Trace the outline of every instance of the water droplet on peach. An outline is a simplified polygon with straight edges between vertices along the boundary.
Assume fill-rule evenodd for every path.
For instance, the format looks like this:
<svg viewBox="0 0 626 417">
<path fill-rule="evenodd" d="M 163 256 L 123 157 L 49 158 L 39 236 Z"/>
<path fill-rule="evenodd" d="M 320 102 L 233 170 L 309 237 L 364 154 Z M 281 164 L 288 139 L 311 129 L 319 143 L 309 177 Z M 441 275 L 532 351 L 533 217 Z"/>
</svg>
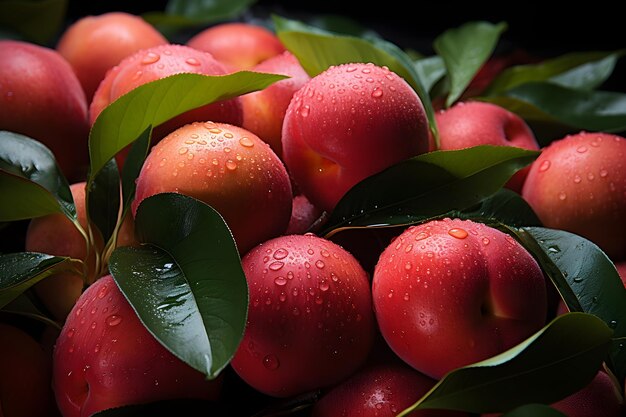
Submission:
<svg viewBox="0 0 626 417">
<path fill-rule="evenodd" d="M 268 266 L 270 270 L 275 271 L 277 271 L 281 269 L 284 265 L 284 263 L 280 261 L 274 261 Z"/>
<path fill-rule="evenodd" d="M 550 167 L 551 166 L 551 162 L 548 160 L 544 160 L 539 167 L 539 172 L 543 172 L 547 171 Z"/>
<path fill-rule="evenodd" d="M 274 279 L 275 284 L 281 286 L 282 286 L 286 285 L 287 281 L 286 277 L 280 276 Z"/>
<path fill-rule="evenodd" d="M 279 360 L 276 355 L 271 354 L 267 355 L 263 358 L 263 364 L 265 368 L 271 370 L 275 370 L 279 368 L 280 364 Z"/>
<path fill-rule="evenodd" d="M 142 66 L 143 65 L 147 65 L 152 64 L 160 60 L 160 55 L 156 53 L 152 52 L 148 52 L 143 58 L 141 61 Z"/>
<path fill-rule="evenodd" d="M 379 98 L 383 96 L 383 90 L 379 87 L 377 87 L 372 91 L 371 96 L 374 98 Z"/>
<path fill-rule="evenodd" d="M 453 228 L 448 231 L 449 235 L 455 238 L 460 239 L 464 239 L 468 236 L 468 232 L 466 230 L 459 228 Z"/>
<path fill-rule="evenodd" d="M 120 324 L 122 320 L 121 316 L 117 315 L 112 315 L 108 317 L 107 317 L 106 321 L 108 325 L 112 327 L 116 326 Z"/>
</svg>

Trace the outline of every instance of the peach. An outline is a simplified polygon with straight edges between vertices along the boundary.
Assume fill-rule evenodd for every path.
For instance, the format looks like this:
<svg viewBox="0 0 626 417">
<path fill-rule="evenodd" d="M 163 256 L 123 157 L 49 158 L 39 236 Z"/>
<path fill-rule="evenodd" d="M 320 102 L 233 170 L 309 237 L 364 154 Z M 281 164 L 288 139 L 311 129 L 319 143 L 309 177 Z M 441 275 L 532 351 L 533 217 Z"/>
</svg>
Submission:
<svg viewBox="0 0 626 417">
<path fill-rule="evenodd" d="M 121 96 L 143 84 L 180 73 L 195 73 L 209 75 L 223 75 L 227 73 L 226 68 L 209 54 L 186 46 L 168 44 L 142 50 L 126 58 L 108 72 L 95 94 L 89 109 L 92 125 L 103 109 Z M 155 128 L 153 135 L 153 141 L 157 141 L 178 128 L 188 123 L 210 121 L 230 123 L 236 125 L 241 125 L 243 119 L 242 108 L 239 98 L 216 102 L 184 113 Z M 127 151 L 126 149 L 118 159 L 118 163 L 122 165 Z"/>
<path fill-rule="evenodd" d="M 489 358 L 525 340 L 545 324 L 547 305 L 546 285 L 542 271 L 532 256 L 513 238 L 487 225 L 456 219 L 444 219 L 410 227 L 388 246 L 380 257 L 374 273 L 372 293 L 376 315 L 382 335 L 395 353 L 414 368 L 438 380 L 451 370 Z"/>
<path fill-rule="evenodd" d="M 605 133 L 590 133 L 582 132 L 554 142 L 544 149 L 541 155 L 532 165 L 522 192 L 523 197 L 531 206 L 546 227 L 565 230 L 582 236 L 596 243 L 615 262 L 626 260 L 626 219 L 623 215 L 626 211 L 626 176 L 622 168 L 626 150 L 626 139 L 619 136 Z"/>
<path fill-rule="evenodd" d="M 160 400 L 184 398 L 216 399 L 220 390 L 220 379 L 209 381 L 205 379 L 204 375 L 181 361 L 155 339 L 153 335 L 145 328 L 111 276 L 109 275 L 98 280 L 84 292 L 69 315 L 55 346 L 53 362 L 53 378 L 57 403 L 64 417 L 85 417 L 105 409 L 131 404 L 145 403 Z"/>
<path fill-rule="evenodd" d="M 41 142 L 52 150 L 64 174 L 71 180 L 78 180 L 84 177 L 88 162 L 87 143 L 89 128 L 87 113 L 87 105 L 83 90 L 70 65 L 54 50 L 21 41 L 0 40 L 0 126 L 0 130 L 7 130 L 28 136 Z"/>
<path fill-rule="evenodd" d="M 357 63 L 332 67 L 313 78 L 294 95 L 285 116 L 282 134 L 283 158 L 296 183 L 313 204 L 327 211 L 331 211 L 344 194 L 358 182 L 398 162 L 427 151 L 429 137 L 427 119 L 421 102 L 414 90 L 401 78 L 387 69 L 370 64 Z"/>
<path fill-rule="evenodd" d="M 347 252 L 333 243 L 313 235 L 294 235 L 276 238 L 257 246 L 248 253 L 242 261 L 250 292 L 247 324 L 243 339 L 231 363 L 238 375 L 256 390 L 272 396 L 285 397 L 336 384 L 358 369 L 365 361 L 373 343 L 375 332 L 374 320 L 371 308 L 371 295 L 366 274 L 355 259 Z"/>
<path fill-rule="evenodd" d="M 211 53 L 216 59 L 234 71 L 250 69 L 259 63 L 283 52 L 285 48 L 277 37 L 270 31 L 261 26 L 245 23 L 234 22 L 218 24 L 197 34 L 188 41 L 187 45 L 193 48 Z"/>
<path fill-rule="evenodd" d="M 137 180 L 136 196 L 132 206 L 134 214 L 142 200 L 157 193 L 176 192 L 197 198 L 219 211 L 232 231 L 239 250 L 242 255 L 255 245 L 283 233 L 287 228 L 291 214 L 292 198 L 290 181 L 284 166 L 267 144 L 250 132 L 238 127 L 221 123 L 206 122 L 187 125 L 173 132 L 152 148 Z"/>
<path fill-rule="evenodd" d="M 128 56 L 140 50 L 167 43 L 166 39 L 152 26 L 139 17 L 123 12 L 111 12 L 96 16 L 87 16 L 80 19 L 67 28 L 58 41 L 57 50 L 71 65 L 81 84 L 88 100 L 92 98 L 98 86 L 105 76 L 107 71 Z"/>
<path fill-rule="evenodd" d="M 245 95 L 241 97 L 243 108 L 243 127 L 258 135 L 262 139 L 269 144 L 276 154 L 281 158 L 282 152 L 281 136 L 282 132 L 282 126 L 286 111 L 293 96 L 310 78 L 293 55 L 289 51 L 265 60 L 250 70 L 257 72 L 281 74 L 291 77 L 275 83 L 263 90 Z"/>
<path fill-rule="evenodd" d="M 50 358 L 46 356 L 41 346 L 27 333 L 11 325 L 0 323 L 0 416 L 13 417 L 49 417 L 56 414 L 53 393 L 50 385 L 51 377 L 51 363 Z"/>
<path fill-rule="evenodd" d="M 312 205 L 308 199 L 303 195 L 298 195 L 293 198 L 292 207 L 292 212 L 289 224 L 285 234 L 305 234 L 309 229 L 320 217 L 322 213 L 319 209 Z"/>
<path fill-rule="evenodd" d="M 511 112 L 497 105 L 481 102 L 461 102 L 449 109 L 435 114 L 440 136 L 440 150 L 447 150 L 461 149 L 481 145 L 512 146 L 532 150 L 539 150 L 539 146 L 532 131 L 523 119 Z M 524 169 L 515 174 L 508 183 L 507 187 L 520 193 L 529 169 Z"/>
</svg>

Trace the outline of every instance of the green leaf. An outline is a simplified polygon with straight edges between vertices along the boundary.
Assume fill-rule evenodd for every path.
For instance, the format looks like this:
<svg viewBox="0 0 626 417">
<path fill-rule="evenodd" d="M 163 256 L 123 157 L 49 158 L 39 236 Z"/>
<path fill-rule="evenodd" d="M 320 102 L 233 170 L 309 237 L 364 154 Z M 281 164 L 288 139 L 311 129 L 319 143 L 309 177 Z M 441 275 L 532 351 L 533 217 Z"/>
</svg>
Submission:
<svg viewBox="0 0 626 417">
<path fill-rule="evenodd" d="M 0 276 L 0 308 L 5 306 L 16 298 L 33 285 L 45 278 L 56 273 L 67 271 L 72 271 L 79 275 L 82 274 L 82 262 L 66 257 L 58 257 L 45 254 L 29 252 L 16 253 L 0 255 L 0 270 L 2 273 Z"/>
<path fill-rule="evenodd" d="M 547 405 L 539 404 L 528 404 L 519 407 L 503 415 L 502 417 L 568 417 L 559 411 Z"/>
<path fill-rule="evenodd" d="M 120 180 L 118 168 L 114 158 L 107 162 L 103 168 L 96 176 L 93 182 L 91 182 L 87 191 L 89 219 L 96 224 L 102 235 L 104 242 L 107 242 L 113 234 L 118 223 L 120 204 Z"/>
<path fill-rule="evenodd" d="M 528 250 L 537 258 L 543 269 L 554 283 L 570 311 L 580 311 L 592 314 L 602 319 L 610 328 L 614 329 L 616 339 L 626 337 L 626 291 L 612 261 L 592 242 L 584 238 L 565 231 L 534 227 L 517 230 L 516 234 Z M 609 366 L 621 382 L 626 376 L 626 350 L 622 347 L 623 343 L 615 342 L 610 357 Z"/>
<path fill-rule="evenodd" d="M 36 306 L 28 295 L 23 293 L 1 309 L 0 312 L 22 316 L 34 320 L 36 320 L 52 327 L 60 331 L 62 326 L 44 313 Z"/>
<path fill-rule="evenodd" d="M 460 212 L 452 214 L 450 217 L 455 217 L 473 219 L 479 219 L 484 223 L 497 223 L 515 227 L 528 226 L 540 226 L 541 223 L 537 216 L 528 203 L 518 194 L 506 188 L 502 188 L 494 194 L 484 199 L 476 206 Z"/>
<path fill-rule="evenodd" d="M 248 296 L 246 280 L 232 235 L 219 213 L 207 205 L 190 197 L 178 194 L 158 194 L 144 200 L 139 207 L 135 220 L 140 241 L 146 243 L 139 248 L 117 248 L 110 257 L 109 268 L 120 288 L 144 324 L 167 349 L 194 368 L 213 378 L 227 365 L 234 354 L 243 335 L 247 314 Z"/>
<path fill-rule="evenodd" d="M 516 113 L 528 121 L 556 121 L 577 129 L 594 131 L 615 132 L 626 130 L 626 94 L 614 92 L 577 90 L 546 82 L 531 82 L 519 86 L 505 92 L 503 96 L 480 98 L 502 106 Z"/>
<path fill-rule="evenodd" d="M 461 150 L 432 152 L 415 157 L 395 165 L 358 183 L 340 200 L 330 217 L 322 235 L 327 235 L 345 228 L 390 225 L 399 225 L 415 223 L 453 211 L 460 211 L 471 208 L 486 198 L 497 192 L 516 171 L 531 163 L 540 153 L 512 147 L 484 145 Z"/>
<path fill-rule="evenodd" d="M 157 12 L 150 12 L 141 16 L 150 23 L 166 30 L 176 30 L 203 25 L 208 25 L 213 23 L 235 19 L 246 11 L 250 6 L 256 2 L 255 0 L 171 0 L 167 2 L 165 13 Z"/>
<path fill-rule="evenodd" d="M 68 3 L 68 0 L 4 0 L 0 2 L 0 26 L 8 28 L 23 35 L 29 40 L 40 44 L 44 44 L 51 40 L 59 31 L 64 21 Z"/>
<path fill-rule="evenodd" d="M 76 211 L 69 185 L 57 164 L 51 151 L 38 141 L 22 135 L 5 131 L 0 131 L 0 179 L 0 187 L 5 195 L 0 204 L 0 221 L 9 221 L 33 218 L 53 213 L 62 213 L 75 222 L 77 218 Z"/>
<path fill-rule="evenodd" d="M 138 177 L 149 150 L 151 131 L 152 133 L 152 126 L 148 126 L 144 132 L 134 141 L 126 158 L 122 171 L 122 191 L 123 203 L 122 218 L 124 217 L 134 198 L 136 189 L 136 180 Z"/>
<path fill-rule="evenodd" d="M 485 92 L 485 96 L 495 96 L 520 85 L 530 82 L 549 81 L 567 87 L 585 89 L 591 89 L 595 88 L 604 82 L 612 72 L 619 57 L 624 54 L 621 50 L 617 52 L 580 52 L 567 54 L 537 64 L 514 66 L 506 69 L 496 77 Z"/>
<path fill-rule="evenodd" d="M 450 372 L 430 391 L 416 403 L 399 414 L 399 417 L 418 409 L 449 409 L 479 413 L 504 412 L 529 403 L 553 403 L 583 388 L 594 378 L 608 352 L 612 331 L 597 317 L 582 313 L 570 313 L 559 317 L 527 340 L 503 353 L 481 362 Z"/>
<path fill-rule="evenodd" d="M 414 62 L 414 66 L 422 82 L 425 91 L 430 92 L 434 85 L 446 75 L 446 69 L 445 64 L 442 58 L 438 56 L 432 56 L 430 57 L 420 59 Z"/>
<path fill-rule="evenodd" d="M 451 106 L 461 95 L 479 70 L 491 55 L 497 44 L 501 34 L 508 28 L 504 22 L 496 25 L 486 22 L 470 22 L 458 28 L 448 30 L 435 39 L 433 46 L 435 50 L 444 60 L 450 80 L 450 92 L 446 100 L 446 106 Z"/>
<path fill-rule="evenodd" d="M 92 127 L 89 140 L 89 149 L 91 165 L 90 183 L 95 176 L 114 155 L 142 135 L 149 126 L 156 126 L 178 115 L 195 108 L 218 101 L 224 100 L 264 88 L 286 77 L 281 75 L 256 73 L 243 71 L 223 76 L 211 76 L 196 74 L 179 74 L 145 84 L 122 96 L 102 111 Z"/>
<path fill-rule="evenodd" d="M 278 36 L 287 49 L 295 55 L 304 69 L 312 77 L 324 71 L 331 66 L 348 63 L 371 62 L 379 66 L 386 66 L 408 82 L 419 96 L 425 109 L 431 130 L 438 144 L 438 133 L 436 128 L 435 113 L 427 90 L 410 57 L 394 44 L 378 38 L 362 38 L 331 33 L 296 21 L 273 16 L 273 20 L 277 31 Z"/>
</svg>

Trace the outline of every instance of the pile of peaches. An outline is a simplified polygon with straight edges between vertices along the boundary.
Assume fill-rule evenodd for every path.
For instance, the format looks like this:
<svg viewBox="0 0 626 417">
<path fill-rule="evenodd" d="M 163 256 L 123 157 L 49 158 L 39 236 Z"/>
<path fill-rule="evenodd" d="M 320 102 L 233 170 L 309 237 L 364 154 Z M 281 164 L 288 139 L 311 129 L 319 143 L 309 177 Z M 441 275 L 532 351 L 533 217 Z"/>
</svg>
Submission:
<svg viewBox="0 0 626 417">
<path fill-rule="evenodd" d="M 487 60 L 456 104 L 432 100 L 377 54 L 362 62 L 351 59 L 314 71 L 300 48 L 265 28 L 247 23 L 222 23 L 202 30 L 183 44 L 173 44 L 139 16 L 118 12 L 79 19 L 64 31 L 54 50 L 21 40 L 0 40 L 0 203 L 1 239 L 11 239 L 9 222 L 29 219 L 23 252 L 0 254 L 0 417 L 119 415 L 111 408 L 142 416 L 191 403 L 202 415 L 425 416 L 456 415 L 620 416 L 624 413 L 623 311 L 626 295 L 617 273 L 626 281 L 626 139 L 612 132 L 571 130 L 541 147 L 525 118 L 496 103 L 472 99 L 470 91 L 482 90 L 504 70 Z M 459 372 L 494 368 L 526 359 L 510 383 L 541 387 L 490 401 L 471 396 L 481 378 L 457 386 L 464 400 L 433 400 Z M 547 335 L 558 330 L 564 346 L 587 331 L 582 329 L 565 334 L 566 321 L 586 323 L 607 339 L 596 343 L 593 359 L 581 347 L 567 364 L 549 378 L 524 379 L 524 374 L 541 375 L 540 366 L 523 356 L 534 348 L 548 350 Z M 586 275 L 571 277 L 557 255 L 582 249 L 579 270 L 590 264 Z M 538 233 L 554 230 L 574 242 L 572 248 L 545 245 Z M 574 284 L 583 281 L 612 282 L 612 287 L 592 286 L 601 299 Z M 615 317 L 592 315 L 605 296 L 617 300 L 603 307 Z M 484 376 L 487 385 L 498 386 L 497 378 Z"/>
</svg>

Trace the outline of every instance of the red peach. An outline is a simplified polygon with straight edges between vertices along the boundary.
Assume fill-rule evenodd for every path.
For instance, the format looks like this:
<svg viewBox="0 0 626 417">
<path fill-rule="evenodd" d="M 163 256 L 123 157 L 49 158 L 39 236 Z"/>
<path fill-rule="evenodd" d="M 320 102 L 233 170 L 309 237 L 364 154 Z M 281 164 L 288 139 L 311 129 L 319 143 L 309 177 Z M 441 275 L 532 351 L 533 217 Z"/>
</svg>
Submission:
<svg viewBox="0 0 626 417">
<path fill-rule="evenodd" d="M 89 127 L 87 115 L 87 105 L 83 90 L 70 65 L 54 50 L 20 41 L 0 40 L 0 126 L 0 130 L 6 130 L 26 135 L 43 143 L 53 152 L 64 174 L 71 180 L 77 180 L 85 175 L 88 162 L 87 143 Z"/>
<path fill-rule="evenodd" d="M 277 37 L 270 31 L 263 27 L 246 23 L 235 23 L 218 24 L 197 34 L 188 41 L 187 45 L 193 48 L 211 53 L 216 59 L 235 71 L 240 70 L 246 70 L 265 60 L 283 52 L 285 48 Z"/>
<path fill-rule="evenodd" d="M 243 127 L 258 135 L 262 139 L 269 144 L 277 155 L 281 158 L 282 152 L 281 136 L 282 132 L 282 126 L 286 111 L 293 96 L 310 78 L 293 55 L 288 52 L 275 56 L 264 61 L 251 69 L 256 72 L 282 74 L 291 77 L 276 83 L 263 90 L 245 95 L 241 97 L 243 108 Z"/>
<path fill-rule="evenodd" d="M 512 146 L 532 150 L 539 150 L 539 146 L 532 131 L 523 119 L 511 112 L 497 105 L 481 102 L 462 102 L 449 109 L 435 114 L 440 136 L 440 150 L 447 150 L 461 149 L 481 145 Z M 506 186 L 520 193 L 529 169 L 524 169 L 514 175 Z"/>
<path fill-rule="evenodd" d="M 626 177 L 622 168 L 626 150 L 626 139 L 612 134 L 582 132 L 554 142 L 544 149 L 541 155 L 532 165 L 522 192 L 523 197 L 530 205 L 546 227 L 565 230 L 582 236 L 596 243 L 613 261 L 618 262 L 626 259 L 626 219 L 623 215 L 626 211 Z"/>
<path fill-rule="evenodd" d="M 343 195 L 358 182 L 396 163 L 428 150 L 428 124 L 422 103 L 413 89 L 401 78 L 387 69 L 370 64 L 357 63 L 332 67 L 312 79 L 294 95 L 284 119 L 282 135 L 283 157 L 288 168 L 295 181 L 312 203 L 327 211 L 331 211 Z"/>
<path fill-rule="evenodd" d="M 98 280 L 83 293 L 67 319 L 54 350 L 53 377 L 57 403 L 64 417 L 86 417 L 105 409 L 131 404 L 145 403 L 161 400 L 184 398 L 214 399 L 219 395 L 220 380 L 208 381 L 202 374 L 181 361 L 156 340 L 152 334 L 145 328 L 111 276 L 109 275 Z"/>
<path fill-rule="evenodd" d="M 292 212 L 289 224 L 285 233 L 286 235 L 295 234 L 305 234 L 309 229 L 320 217 L 322 213 L 318 208 L 312 205 L 304 195 L 298 195 L 293 198 L 292 208 Z"/>
<path fill-rule="evenodd" d="M 372 417 L 393 417 L 416 402 L 435 385 L 435 381 L 402 364 L 379 364 L 364 368 L 323 396 L 315 405 L 312 412 L 312 417 L 344 417 L 349 416 Z M 420 410 L 407 414 L 412 417 L 439 417 L 466 416 L 466 413 L 440 410 Z"/>
<path fill-rule="evenodd" d="M 451 370 L 489 358 L 525 340 L 545 324 L 547 305 L 545 279 L 537 262 L 521 245 L 508 235 L 486 225 L 457 219 L 445 219 L 430 222 L 409 228 L 387 247 L 380 257 L 373 278 L 373 298 L 376 315 L 382 335 L 395 353 L 416 369 L 434 378 L 441 378 Z"/>
<path fill-rule="evenodd" d="M 88 100 L 92 98 L 98 86 L 105 76 L 107 71 L 128 56 L 140 50 L 167 43 L 166 39 L 152 26 L 139 17 L 123 12 L 112 12 L 96 16 L 87 16 L 80 19 L 70 26 L 62 35 L 57 45 L 57 50 L 72 66 L 82 86 Z"/>
<path fill-rule="evenodd" d="M 207 122 L 187 125 L 173 132 L 152 148 L 137 180 L 136 196 L 132 206 L 134 214 L 142 200 L 157 193 L 176 192 L 196 198 L 212 206 L 222 215 L 232 231 L 241 255 L 262 241 L 283 234 L 289 222 L 292 205 L 291 185 L 285 167 L 267 144 L 247 130 L 226 124 Z"/>
<path fill-rule="evenodd" d="M 51 367 L 50 358 L 46 356 L 41 346 L 29 335 L 23 331 L 11 325 L 0 323 L 0 416 L 13 417 L 49 417 L 56 414 L 53 393 L 50 385 L 51 377 Z"/>
<path fill-rule="evenodd" d="M 279 237 L 257 246 L 248 253 L 242 261 L 250 292 L 248 320 L 243 339 L 231 364 L 241 378 L 257 390 L 272 396 L 285 397 L 336 384 L 360 367 L 367 357 L 373 342 L 375 332 L 369 285 L 366 274 L 355 259 L 347 252 L 333 243 L 313 235 L 295 235 Z"/>
</svg>

